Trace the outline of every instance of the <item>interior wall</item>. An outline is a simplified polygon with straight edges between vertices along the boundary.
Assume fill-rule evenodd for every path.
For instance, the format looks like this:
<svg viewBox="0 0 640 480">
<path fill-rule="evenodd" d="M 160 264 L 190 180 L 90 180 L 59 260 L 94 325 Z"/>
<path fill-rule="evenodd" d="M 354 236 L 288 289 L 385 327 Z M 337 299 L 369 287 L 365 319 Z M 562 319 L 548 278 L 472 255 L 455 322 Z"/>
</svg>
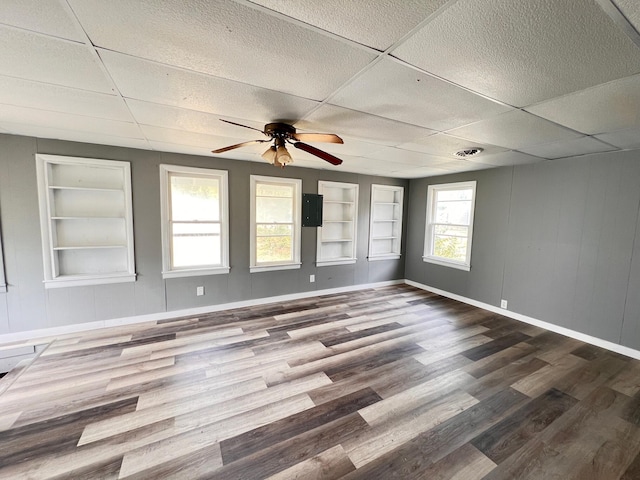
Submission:
<svg viewBox="0 0 640 480">
<path fill-rule="evenodd" d="M 3 229 L 7 293 L 0 293 L 0 334 L 205 306 L 252 299 L 404 278 L 404 255 L 400 260 L 368 261 L 369 208 L 372 183 L 404 186 L 407 192 L 409 182 L 405 180 L 346 173 L 337 168 L 323 170 L 289 167 L 282 169 L 259 163 L 130 149 L 0 134 L 0 219 Z M 45 289 L 36 181 L 35 153 L 131 161 L 135 254 L 137 281 L 130 283 Z M 316 228 L 302 228 L 301 269 L 249 274 L 249 178 L 251 174 L 303 179 L 303 193 L 317 193 L 317 180 L 359 183 L 359 204 L 357 238 L 357 263 L 350 265 L 316 267 Z M 230 245 L 230 274 L 162 279 L 159 167 L 160 163 L 229 170 Z M 196 286 L 205 286 L 205 296 L 196 296 Z M 316 276 L 315 284 L 308 281 L 311 274 Z M 409 198 L 405 195 L 405 217 Z"/>
<path fill-rule="evenodd" d="M 414 180 L 410 184 L 406 278 L 411 280 L 496 306 L 505 298 L 509 310 L 632 348 L 640 349 L 640 226 L 637 221 L 640 210 L 640 153 L 630 151 L 591 155 L 532 164 Z M 470 272 L 422 262 L 426 213 L 427 185 L 469 180 L 478 181 Z"/>
</svg>

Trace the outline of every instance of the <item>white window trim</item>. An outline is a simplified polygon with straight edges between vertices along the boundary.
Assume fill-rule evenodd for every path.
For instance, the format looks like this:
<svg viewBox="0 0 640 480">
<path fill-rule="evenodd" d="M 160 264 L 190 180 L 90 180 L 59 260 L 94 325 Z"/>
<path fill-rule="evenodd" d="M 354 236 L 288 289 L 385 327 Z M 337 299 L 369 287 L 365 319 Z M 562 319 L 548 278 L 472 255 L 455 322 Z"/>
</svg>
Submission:
<svg viewBox="0 0 640 480">
<path fill-rule="evenodd" d="M 458 269 L 466 271 L 470 271 L 471 267 L 471 258 L 473 231 L 474 218 L 476 194 L 476 181 L 429 185 L 428 188 L 426 217 L 425 238 L 423 257 L 423 261 L 426 262 Z M 434 196 L 435 191 L 466 189 L 472 188 L 471 212 L 470 212 L 468 241 L 467 245 L 466 260 L 462 262 L 450 260 L 435 256 L 431 253 L 433 245 L 433 228 L 432 221 L 435 209 Z"/>
<path fill-rule="evenodd" d="M 161 206 L 162 250 L 163 267 L 162 274 L 163 279 L 230 273 L 229 261 L 229 225 L 228 202 L 228 171 L 162 164 L 160 164 Z M 220 266 L 211 266 L 180 268 L 171 268 L 171 244 L 169 215 L 170 211 L 169 202 L 169 173 L 184 174 L 205 177 L 217 177 L 220 182 L 220 213 L 222 258 Z"/>
<path fill-rule="evenodd" d="M 301 265 L 301 219 L 302 197 L 302 180 L 288 178 L 250 175 L 250 272 L 254 273 L 268 271 L 280 270 L 299 269 Z M 284 185 L 291 185 L 295 186 L 293 212 L 294 225 L 293 232 L 293 239 L 294 257 L 292 262 L 280 262 L 258 263 L 256 257 L 256 184 L 261 182 Z"/>
</svg>

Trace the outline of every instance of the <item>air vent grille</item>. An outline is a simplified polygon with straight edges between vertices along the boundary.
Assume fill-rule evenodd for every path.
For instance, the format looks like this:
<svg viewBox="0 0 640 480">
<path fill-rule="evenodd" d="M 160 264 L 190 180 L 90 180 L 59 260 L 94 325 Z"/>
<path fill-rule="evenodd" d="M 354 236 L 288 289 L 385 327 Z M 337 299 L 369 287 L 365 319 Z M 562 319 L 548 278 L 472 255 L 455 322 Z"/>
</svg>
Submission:
<svg viewBox="0 0 640 480">
<path fill-rule="evenodd" d="M 454 153 L 454 156 L 461 158 L 465 158 L 478 155 L 478 154 L 482 152 L 483 150 L 482 148 L 478 148 L 472 147 L 473 148 L 468 148 L 458 151 Z"/>
</svg>

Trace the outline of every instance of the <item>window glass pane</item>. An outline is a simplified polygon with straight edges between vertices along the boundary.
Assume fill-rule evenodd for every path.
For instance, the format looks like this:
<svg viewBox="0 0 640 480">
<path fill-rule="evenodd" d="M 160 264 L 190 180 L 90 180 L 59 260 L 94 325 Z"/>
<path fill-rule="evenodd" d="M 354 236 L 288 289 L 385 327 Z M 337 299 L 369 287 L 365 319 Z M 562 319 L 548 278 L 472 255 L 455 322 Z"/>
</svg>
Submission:
<svg viewBox="0 0 640 480">
<path fill-rule="evenodd" d="M 439 202 L 436 207 L 436 218 L 435 223 L 451 223 L 456 224 L 469 225 L 471 212 L 471 201 L 452 201 L 450 202 Z"/>
<path fill-rule="evenodd" d="M 292 225 L 284 225 L 280 224 L 276 225 L 274 224 L 270 225 L 266 225 L 262 224 L 256 226 L 256 230 L 257 236 L 292 236 Z"/>
<path fill-rule="evenodd" d="M 256 237 L 256 254 L 258 263 L 275 262 L 280 262 L 293 261 L 293 244 L 291 236 L 269 236 L 265 237 Z"/>
<path fill-rule="evenodd" d="M 260 196 L 275 197 L 284 197 L 293 198 L 294 187 L 290 185 L 282 185 L 266 183 L 256 183 L 256 194 L 259 198 Z"/>
<path fill-rule="evenodd" d="M 435 233 L 438 235 L 457 236 L 466 238 L 468 235 L 468 227 L 455 226 L 445 225 L 435 225 Z"/>
<path fill-rule="evenodd" d="M 466 238 L 455 237 L 442 235 L 435 235 L 434 242 L 434 255 L 443 258 L 464 262 L 466 261 L 467 242 Z"/>
<path fill-rule="evenodd" d="M 172 224 L 172 266 L 179 268 L 199 266 L 217 265 L 221 265 L 221 228 L 220 224 Z"/>
<path fill-rule="evenodd" d="M 464 200 L 471 200 L 473 193 L 472 189 L 443 190 L 437 191 L 437 197 L 436 201 L 441 201 Z"/>
<path fill-rule="evenodd" d="M 211 178 L 170 174 L 171 200 L 171 212 L 173 220 L 179 220 L 220 221 L 220 191 L 219 180 L 215 178 Z"/>
<path fill-rule="evenodd" d="M 293 198 L 256 197 L 256 222 L 261 223 L 280 222 L 293 223 Z"/>
</svg>

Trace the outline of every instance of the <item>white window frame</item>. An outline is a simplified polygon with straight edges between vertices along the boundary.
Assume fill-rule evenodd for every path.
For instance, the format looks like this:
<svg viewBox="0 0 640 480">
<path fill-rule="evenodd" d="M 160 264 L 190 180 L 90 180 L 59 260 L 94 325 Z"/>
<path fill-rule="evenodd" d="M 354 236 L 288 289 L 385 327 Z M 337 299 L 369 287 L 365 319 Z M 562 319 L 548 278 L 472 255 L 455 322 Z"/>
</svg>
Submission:
<svg viewBox="0 0 640 480">
<path fill-rule="evenodd" d="M 161 203 L 161 221 L 162 235 L 163 267 L 162 278 L 173 278 L 221 274 L 226 274 L 230 272 L 229 259 L 229 226 L 228 203 L 228 172 L 223 170 L 217 170 L 173 165 L 161 164 L 160 169 Z M 171 232 L 170 174 L 216 179 L 220 182 L 220 204 L 221 265 L 205 265 L 193 267 L 172 267 Z"/>
<path fill-rule="evenodd" d="M 302 197 L 302 180 L 288 178 L 251 175 L 250 182 L 250 272 L 253 273 L 276 270 L 299 269 L 301 265 L 301 219 Z M 285 262 L 257 262 L 256 236 L 257 234 L 256 223 L 256 186 L 260 183 L 291 186 L 294 186 L 293 211 L 293 260 Z"/>
<path fill-rule="evenodd" d="M 428 187 L 426 217 L 425 239 L 423 261 L 426 262 L 450 267 L 467 271 L 470 271 L 471 265 L 471 258 L 473 231 L 476 191 L 476 181 L 469 181 L 444 184 L 430 185 Z M 440 257 L 433 255 L 434 238 L 435 234 L 434 223 L 436 206 L 435 202 L 436 192 L 450 190 L 454 190 L 469 189 L 470 187 L 472 191 L 471 208 L 469 221 L 469 225 L 460 225 L 468 228 L 468 237 L 466 256 L 465 262 L 461 262 Z"/>
</svg>

